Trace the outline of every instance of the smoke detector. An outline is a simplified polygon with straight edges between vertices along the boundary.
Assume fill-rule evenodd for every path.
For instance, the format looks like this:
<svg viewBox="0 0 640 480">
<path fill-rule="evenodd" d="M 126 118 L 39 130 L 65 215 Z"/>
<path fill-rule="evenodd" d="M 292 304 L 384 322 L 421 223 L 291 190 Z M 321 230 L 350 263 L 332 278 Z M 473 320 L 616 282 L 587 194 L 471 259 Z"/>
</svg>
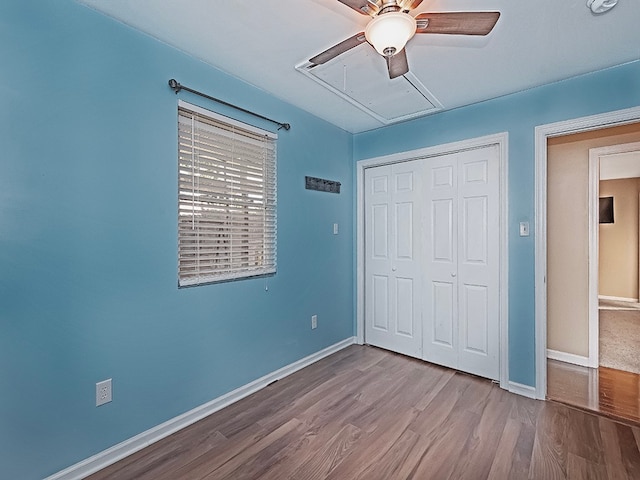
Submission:
<svg viewBox="0 0 640 480">
<path fill-rule="evenodd" d="M 587 7 L 591 9 L 594 14 L 600 14 L 605 13 L 612 9 L 618 2 L 618 0 L 587 0 Z"/>
</svg>

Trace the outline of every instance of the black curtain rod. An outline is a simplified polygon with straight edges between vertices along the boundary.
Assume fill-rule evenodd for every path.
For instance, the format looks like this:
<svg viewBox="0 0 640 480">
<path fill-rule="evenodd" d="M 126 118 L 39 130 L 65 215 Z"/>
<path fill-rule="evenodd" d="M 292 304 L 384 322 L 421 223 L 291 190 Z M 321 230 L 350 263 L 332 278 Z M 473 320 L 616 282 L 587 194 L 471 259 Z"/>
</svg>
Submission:
<svg viewBox="0 0 640 480">
<path fill-rule="evenodd" d="M 208 99 L 233 108 L 240 111 L 247 113 L 267 121 L 274 123 L 278 125 L 278 130 L 283 129 L 290 130 L 291 126 L 289 123 L 282 123 L 264 116 L 227 102 L 219 99 L 182 85 L 174 79 L 169 79 L 168 85 L 174 90 L 177 95 L 182 89 Z"/>
</svg>

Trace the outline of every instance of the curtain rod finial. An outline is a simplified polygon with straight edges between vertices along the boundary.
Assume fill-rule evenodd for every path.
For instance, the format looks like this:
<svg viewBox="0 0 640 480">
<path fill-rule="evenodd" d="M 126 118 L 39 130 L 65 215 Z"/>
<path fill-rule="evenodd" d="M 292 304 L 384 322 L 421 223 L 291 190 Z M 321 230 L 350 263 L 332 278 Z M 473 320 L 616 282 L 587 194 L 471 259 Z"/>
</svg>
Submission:
<svg viewBox="0 0 640 480">
<path fill-rule="evenodd" d="M 179 82 L 178 83 L 175 79 L 171 79 L 168 82 L 168 86 L 169 84 L 170 88 L 174 89 L 176 94 L 182 89 L 182 87 Z"/>
</svg>

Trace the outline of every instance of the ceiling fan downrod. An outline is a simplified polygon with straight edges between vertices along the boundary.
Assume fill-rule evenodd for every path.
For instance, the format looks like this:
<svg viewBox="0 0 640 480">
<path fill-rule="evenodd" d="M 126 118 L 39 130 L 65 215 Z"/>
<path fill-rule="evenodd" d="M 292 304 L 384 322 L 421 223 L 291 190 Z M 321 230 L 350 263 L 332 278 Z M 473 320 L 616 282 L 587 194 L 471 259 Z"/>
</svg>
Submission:
<svg viewBox="0 0 640 480">
<path fill-rule="evenodd" d="M 378 16 L 382 15 L 389 12 L 395 12 L 400 11 L 400 6 L 397 4 L 396 0 L 385 0 L 382 5 L 377 15 Z"/>
</svg>

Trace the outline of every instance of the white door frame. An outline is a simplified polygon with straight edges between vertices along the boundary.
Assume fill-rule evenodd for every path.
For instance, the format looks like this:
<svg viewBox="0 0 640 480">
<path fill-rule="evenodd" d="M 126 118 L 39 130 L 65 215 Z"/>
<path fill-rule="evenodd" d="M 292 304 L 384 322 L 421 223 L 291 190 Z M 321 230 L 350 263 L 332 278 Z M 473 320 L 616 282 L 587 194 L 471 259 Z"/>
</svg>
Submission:
<svg viewBox="0 0 640 480">
<path fill-rule="evenodd" d="M 364 232 L 364 172 L 366 168 L 438 156 L 473 149 L 497 145 L 499 150 L 500 232 L 500 267 L 499 284 L 500 304 L 499 308 L 500 350 L 500 386 L 505 389 L 509 389 L 508 346 L 508 230 L 508 132 L 496 134 L 430 147 L 361 160 L 357 162 L 356 185 L 357 204 L 356 233 L 356 263 L 357 278 L 356 307 L 356 343 L 364 344 L 364 292 L 365 243 Z"/>
<path fill-rule="evenodd" d="M 599 169 L 600 158 L 609 155 L 634 152 L 640 151 L 640 142 L 633 142 L 589 149 L 589 283 L 589 346 L 588 367 L 597 368 L 599 364 L 599 315 L 598 306 L 599 284 L 599 228 L 598 217 L 599 181 Z"/>
<path fill-rule="evenodd" d="M 543 125 L 535 127 L 535 355 L 536 377 L 536 398 L 546 400 L 547 382 L 547 303 L 546 286 L 547 264 L 547 140 L 550 138 L 639 122 L 640 118 L 640 106 L 622 110 Z M 594 276 L 591 264 L 589 268 L 590 277 Z M 590 295 L 593 288 L 590 281 Z M 595 181 L 590 177 L 590 185 Z M 590 216 L 590 222 L 594 221 Z M 590 245 L 592 240 L 590 234 Z"/>
</svg>

